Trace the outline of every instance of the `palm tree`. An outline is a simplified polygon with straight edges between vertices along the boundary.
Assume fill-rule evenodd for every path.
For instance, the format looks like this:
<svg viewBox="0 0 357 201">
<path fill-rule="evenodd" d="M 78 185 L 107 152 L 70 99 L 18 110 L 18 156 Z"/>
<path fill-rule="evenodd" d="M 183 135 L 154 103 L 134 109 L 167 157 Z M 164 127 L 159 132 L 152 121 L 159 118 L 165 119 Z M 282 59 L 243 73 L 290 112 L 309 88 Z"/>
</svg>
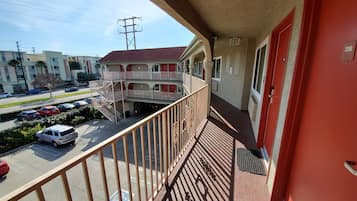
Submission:
<svg viewBox="0 0 357 201">
<path fill-rule="evenodd" d="M 8 65 L 13 67 L 15 68 L 15 72 L 17 76 L 17 69 L 19 67 L 21 67 L 21 72 L 22 70 L 23 77 L 25 84 L 25 85 L 27 92 L 29 88 L 28 87 L 28 86 L 24 70 L 24 68 L 21 63 L 22 62 L 17 61 L 19 60 L 13 59 L 9 61 L 8 64 Z M 17 82 L 19 81 L 18 76 L 17 78 Z"/>
<path fill-rule="evenodd" d="M 43 61 L 37 61 L 36 64 L 35 64 L 37 68 L 41 70 L 41 74 L 48 74 L 47 64 Z M 45 72 L 43 72 L 43 69 L 45 69 Z"/>
</svg>

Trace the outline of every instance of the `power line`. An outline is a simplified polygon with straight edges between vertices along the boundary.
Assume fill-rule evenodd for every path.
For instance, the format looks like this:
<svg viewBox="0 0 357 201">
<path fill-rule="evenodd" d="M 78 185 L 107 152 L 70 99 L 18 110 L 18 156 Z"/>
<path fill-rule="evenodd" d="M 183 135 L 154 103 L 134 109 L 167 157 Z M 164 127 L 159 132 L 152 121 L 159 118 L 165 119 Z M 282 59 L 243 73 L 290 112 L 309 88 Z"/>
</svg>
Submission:
<svg viewBox="0 0 357 201">
<path fill-rule="evenodd" d="M 123 23 L 121 25 L 124 29 L 124 31 L 122 32 L 118 32 L 121 34 L 125 34 L 126 44 L 126 49 L 129 50 L 131 46 L 134 49 L 136 49 L 136 33 L 138 32 L 142 32 L 142 29 L 140 30 L 137 29 L 138 24 L 138 20 L 140 20 L 143 18 L 134 16 L 129 18 L 118 19 L 118 23 L 119 22 Z"/>
</svg>

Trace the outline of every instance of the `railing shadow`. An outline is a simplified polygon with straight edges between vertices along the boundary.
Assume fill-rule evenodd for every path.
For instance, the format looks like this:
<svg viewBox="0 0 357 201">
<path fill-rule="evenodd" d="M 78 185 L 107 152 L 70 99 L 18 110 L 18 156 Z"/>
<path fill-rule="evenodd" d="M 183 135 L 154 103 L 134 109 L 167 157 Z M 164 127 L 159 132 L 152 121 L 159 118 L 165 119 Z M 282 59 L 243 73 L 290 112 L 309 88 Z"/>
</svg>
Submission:
<svg viewBox="0 0 357 201">
<path fill-rule="evenodd" d="M 166 187 L 166 192 L 162 200 L 185 200 L 189 201 L 198 200 L 233 200 L 234 188 L 234 177 L 235 139 L 230 135 L 228 135 L 209 118 L 208 122 L 201 133 L 196 139 L 191 149 L 182 164 L 174 175 L 170 183 Z"/>
</svg>

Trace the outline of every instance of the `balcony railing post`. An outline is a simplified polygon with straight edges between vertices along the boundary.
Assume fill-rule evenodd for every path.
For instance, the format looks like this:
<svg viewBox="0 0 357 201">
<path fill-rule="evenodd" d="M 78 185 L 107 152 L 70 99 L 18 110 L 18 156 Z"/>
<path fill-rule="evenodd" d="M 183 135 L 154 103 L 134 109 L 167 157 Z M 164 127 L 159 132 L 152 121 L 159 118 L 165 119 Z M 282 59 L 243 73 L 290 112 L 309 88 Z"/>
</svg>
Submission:
<svg viewBox="0 0 357 201">
<path fill-rule="evenodd" d="M 147 183 L 146 164 L 146 160 L 145 155 L 146 157 L 145 150 L 145 144 L 144 135 L 143 126 L 140 126 L 140 134 L 141 144 L 142 160 L 142 166 L 144 181 L 144 188 L 145 196 L 145 200 L 148 200 Z"/>
<path fill-rule="evenodd" d="M 141 200 L 141 196 L 140 179 L 138 163 L 137 148 L 136 131 L 136 130 L 135 128 L 132 132 L 133 144 L 134 159 L 136 174 L 136 179 L 138 195 L 138 199 Z"/>
<path fill-rule="evenodd" d="M 130 163 L 128 155 L 128 151 L 127 138 L 126 136 L 123 136 L 123 142 L 124 156 L 126 167 L 127 177 L 129 192 L 129 196 L 130 200 L 134 200 L 132 198 L 132 188 L 131 183 L 130 168 L 129 163 Z"/>
<path fill-rule="evenodd" d="M 163 153 L 164 171 L 164 179 L 165 183 L 167 182 L 168 172 L 168 149 L 167 132 L 167 114 L 165 110 L 162 114 L 162 121 L 163 145 Z"/>
</svg>

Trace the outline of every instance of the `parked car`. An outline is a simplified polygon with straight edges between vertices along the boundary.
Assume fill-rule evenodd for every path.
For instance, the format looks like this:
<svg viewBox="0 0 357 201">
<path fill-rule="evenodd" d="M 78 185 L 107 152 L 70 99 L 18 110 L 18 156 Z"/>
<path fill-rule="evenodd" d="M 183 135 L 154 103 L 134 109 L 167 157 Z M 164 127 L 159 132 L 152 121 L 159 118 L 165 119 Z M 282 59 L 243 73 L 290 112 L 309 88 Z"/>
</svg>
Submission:
<svg viewBox="0 0 357 201">
<path fill-rule="evenodd" d="M 65 88 L 64 91 L 67 92 L 72 92 L 80 90 L 77 88 L 79 87 L 67 87 L 69 88 Z"/>
<path fill-rule="evenodd" d="M 25 120 L 30 121 L 35 119 L 39 119 L 41 117 L 40 113 L 35 110 L 26 110 L 28 111 L 23 111 L 17 115 L 17 120 L 21 121 Z"/>
<path fill-rule="evenodd" d="M 60 112 L 60 111 L 57 107 L 53 106 L 47 106 L 43 107 L 41 109 L 37 110 L 41 116 L 51 116 L 57 114 L 61 113 Z"/>
<path fill-rule="evenodd" d="M 36 136 L 39 142 L 40 141 L 51 143 L 54 147 L 58 147 L 58 146 L 70 143 L 71 144 L 75 144 L 75 140 L 78 138 L 78 134 L 74 128 L 70 126 L 62 125 L 55 125 L 53 126 L 52 126 L 37 132 Z"/>
<path fill-rule="evenodd" d="M 2 177 L 6 175 L 10 170 L 10 168 L 7 162 L 1 159 L 0 160 L 0 177 Z"/>
<path fill-rule="evenodd" d="M 63 103 L 65 104 L 60 104 L 57 106 L 60 111 L 63 112 L 71 110 L 75 108 L 75 105 L 73 104 L 67 103 Z"/>
<path fill-rule="evenodd" d="M 12 97 L 12 94 L 7 92 L 3 92 L 5 93 L 0 93 L 0 99 L 5 98 Z"/>
<path fill-rule="evenodd" d="M 94 100 L 98 99 L 94 97 L 90 97 L 83 100 L 89 104 L 92 104 L 93 100 Z"/>
<path fill-rule="evenodd" d="M 34 88 L 36 89 L 32 89 L 26 92 L 26 95 L 30 95 L 39 94 L 43 91 L 42 90 L 38 88 Z"/>
<path fill-rule="evenodd" d="M 86 101 L 82 100 L 80 101 L 76 101 L 72 103 L 74 104 L 76 108 L 78 108 L 88 105 L 88 103 Z"/>
</svg>

